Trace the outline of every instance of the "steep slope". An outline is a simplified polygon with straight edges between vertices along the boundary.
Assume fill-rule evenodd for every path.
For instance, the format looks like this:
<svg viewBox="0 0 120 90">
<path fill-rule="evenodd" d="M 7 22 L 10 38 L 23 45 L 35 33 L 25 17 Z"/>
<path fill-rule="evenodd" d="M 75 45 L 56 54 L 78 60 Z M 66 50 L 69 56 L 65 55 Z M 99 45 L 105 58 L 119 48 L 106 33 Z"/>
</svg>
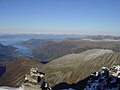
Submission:
<svg viewBox="0 0 120 90">
<path fill-rule="evenodd" d="M 92 49 L 94 50 L 88 50 L 79 54 L 72 54 L 66 55 L 53 61 L 52 61 L 44 66 L 43 67 L 43 71 L 47 74 L 46 77 L 46 78 L 51 85 L 54 86 L 54 85 L 59 83 L 61 82 L 65 82 L 71 84 L 79 81 L 87 77 L 92 73 L 96 71 L 99 71 L 103 66 L 110 67 L 112 65 L 120 64 L 120 54 L 118 53 L 116 53 L 110 50 L 96 49 Z"/>
<path fill-rule="evenodd" d="M 54 90 L 120 90 L 120 66 L 118 65 L 114 66 L 109 68 L 105 67 L 100 68 L 102 69 L 102 70 L 98 72 L 95 72 L 90 75 L 88 75 L 90 76 L 86 78 L 81 81 L 78 82 L 74 84 L 62 83 L 60 83 L 54 86 L 53 89 Z"/>
<path fill-rule="evenodd" d="M 0 86 L 16 86 L 14 87 L 21 85 L 22 80 L 23 82 L 24 76 L 27 72 L 28 72 L 31 67 L 38 67 L 39 68 L 43 65 L 38 62 L 30 58 L 19 58 L 21 59 L 8 63 L 6 66 L 6 71 L 0 79 Z"/>
</svg>

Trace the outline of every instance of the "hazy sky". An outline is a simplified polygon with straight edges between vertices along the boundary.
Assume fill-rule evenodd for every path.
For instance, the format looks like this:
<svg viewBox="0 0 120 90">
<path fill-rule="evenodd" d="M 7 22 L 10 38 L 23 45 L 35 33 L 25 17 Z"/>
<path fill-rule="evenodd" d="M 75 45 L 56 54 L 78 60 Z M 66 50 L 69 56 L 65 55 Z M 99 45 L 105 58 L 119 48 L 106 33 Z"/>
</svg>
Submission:
<svg viewBox="0 0 120 90">
<path fill-rule="evenodd" d="M 63 33 L 84 34 L 110 34 L 119 35 L 120 33 L 120 0 L 0 0 L 0 34 L 7 33 L 13 34 L 18 33 L 54 33 L 52 34 L 58 33 L 56 34 Z"/>
</svg>

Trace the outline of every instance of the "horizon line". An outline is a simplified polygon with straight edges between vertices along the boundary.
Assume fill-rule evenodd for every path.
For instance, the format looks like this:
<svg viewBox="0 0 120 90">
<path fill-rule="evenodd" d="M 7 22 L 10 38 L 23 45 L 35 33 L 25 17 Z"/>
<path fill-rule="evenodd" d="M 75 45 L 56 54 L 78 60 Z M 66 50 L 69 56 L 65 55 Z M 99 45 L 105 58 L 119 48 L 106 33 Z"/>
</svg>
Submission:
<svg viewBox="0 0 120 90">
<path fill-rule="evenodd" d="M 71 33 L 0 33 L 0 35 L 80 35 L 84 36 L 82 35 L 93 36 L 99 36 L 97 35 L 104 36 L 120 36 L 120 35 L 106 34 L 85 34 Z"/>
</svg>

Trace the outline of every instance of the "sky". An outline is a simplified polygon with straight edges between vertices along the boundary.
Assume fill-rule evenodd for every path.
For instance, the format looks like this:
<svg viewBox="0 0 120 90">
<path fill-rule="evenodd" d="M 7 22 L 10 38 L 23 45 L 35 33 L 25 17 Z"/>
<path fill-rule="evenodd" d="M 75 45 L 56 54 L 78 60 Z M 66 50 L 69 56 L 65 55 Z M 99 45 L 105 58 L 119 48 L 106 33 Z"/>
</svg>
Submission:
<svg viewBox="0 0 120 90">
<path fill-rule="evenodd" d="M 23 34 L 30 33 L 39 34 L 43 33 L 54 34 L 100 34 L 119 35 L 120 33 L 120 0 L 0 0 L 0 34 Z"/>
</svg>

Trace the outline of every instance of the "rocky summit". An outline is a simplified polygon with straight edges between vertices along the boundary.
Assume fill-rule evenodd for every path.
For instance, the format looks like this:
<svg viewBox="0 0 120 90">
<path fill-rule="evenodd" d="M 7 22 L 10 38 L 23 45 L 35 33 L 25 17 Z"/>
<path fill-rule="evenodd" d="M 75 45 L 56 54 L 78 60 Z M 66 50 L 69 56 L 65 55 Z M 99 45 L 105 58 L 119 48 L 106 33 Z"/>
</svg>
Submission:
<svg viewBox="0 0 120 90">
<path fill-rule="evenodd" d="M 82 81 L 79 82 L 75 84 L 70 84 L 72 85 L 65 83 L 61 83 L 57 85 L 56 85 L 52 88 L 50 88 L 47 82 L 45 82 L 44 77 L 45 74 L 41 72 L 36 68 L 32 68 L 30 69 L 30 73 L 25 75 L 25 79 L 23 83 L 22 82 L 22 86 L 23 90 L 53 90 L 51 89 L 56 90 L 120 90 L 120 66 L 118 65 L 114 66 L 109 68 L 109 69 L 106 67 L 102 67 L 102 70 L 99 72 L 95 72 L 92 74 L 87 78 Z M 82 85 L 84 86 L 81 86 Z"/>
<path fill-rule="evenodd" d="M 22 84 L 22 86 L 23 90 L 51 90 L 51 89 L 48 84 L 49 83 L 45 82 L 44 77 L 45 74 L 39 71 L 38 68 L 31 68 L 29 73 L 25 75 L 25 79 Z"/>
</svg>

